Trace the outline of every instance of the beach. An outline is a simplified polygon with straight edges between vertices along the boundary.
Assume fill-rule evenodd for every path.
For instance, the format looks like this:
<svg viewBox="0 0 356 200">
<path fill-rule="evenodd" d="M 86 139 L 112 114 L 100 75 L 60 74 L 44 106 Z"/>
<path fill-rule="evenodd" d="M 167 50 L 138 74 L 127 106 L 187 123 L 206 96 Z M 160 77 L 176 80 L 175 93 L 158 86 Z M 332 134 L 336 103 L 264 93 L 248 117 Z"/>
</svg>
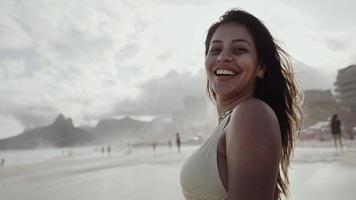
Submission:
<svg viewBox="0 0 356 200">
<path fill-rule="evenodd" d="M 63 200 L 69 200 L 73 199 L 80 200 L 115 200 L 119 199 L 138 200 L 146 199 L 151 200 L 184 200 L 179 181 L 179 174 L 183 163 L 198 146 L 191 146 L 182 146 L 182 151 L 179 155 L 174 147 L 162 146 L 157 146 L 156 151 L 149 147 L 141 147 L 133 148 L 130 154 L 123 148 L 117 148 L 113 147 L 111 152 L 100 152 L 99 147 L 91 147 L 67 149 L 51 149 L 24 151 L 1 151 L 0 155 L 8 158 L 4 166 L 0 168 L 0 200 L 36 200 L 40 199 Z M 356 182 L 356 141 L 347 140 L 344 146 L 343 152 L 335 150 L 332 141 L 314 141 L 298 142 L 290 169 L 290 200 L 323 199 L 352 200 L 356 198 L 356 193 L 354 189 Z"/>
</svg>

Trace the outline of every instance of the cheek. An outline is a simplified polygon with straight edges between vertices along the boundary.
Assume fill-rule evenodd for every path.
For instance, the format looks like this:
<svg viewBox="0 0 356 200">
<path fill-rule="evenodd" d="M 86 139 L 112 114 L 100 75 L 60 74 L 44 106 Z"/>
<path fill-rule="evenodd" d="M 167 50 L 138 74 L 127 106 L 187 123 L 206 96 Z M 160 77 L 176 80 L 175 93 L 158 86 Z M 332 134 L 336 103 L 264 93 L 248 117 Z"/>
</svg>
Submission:
<svg viewBox="0 0 356 200">
<path fill-rule="evenodd" d="M 254 74 L 257 73 L 258 65 L 257 67 L 257 62 L 254 62 L 256 61 L 248 58 L 245 59 L 240 59 L 239 65 L 243 68 L 244 71 L 250 74 Z"/>
<path fill-rule="evenodd" d="M 207 73 L 211 72 L 213 65 L 214 64 L 213 59 L 211 59 L 208 55 L 205 59 L 205 68 L 207 72 Z"/>
<path fill-rule="evenodd" d="M 209 61 L 208 63 L 208 58 L 206 57 L 204 61 L 205 69 L 208 70 L 208 65 Z"/>
</svg>

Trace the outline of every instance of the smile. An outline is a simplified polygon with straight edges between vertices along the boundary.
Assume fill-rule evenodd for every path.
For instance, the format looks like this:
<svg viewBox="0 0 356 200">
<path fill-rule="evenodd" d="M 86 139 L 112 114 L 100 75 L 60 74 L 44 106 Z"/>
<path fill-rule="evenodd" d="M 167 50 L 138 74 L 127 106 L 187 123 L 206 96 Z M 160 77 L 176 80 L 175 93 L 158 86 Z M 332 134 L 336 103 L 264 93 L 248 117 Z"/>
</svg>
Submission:
<svg viewBox="0 0 356 200">
<path fill-rule="evenodd" d="M 233 76 L 237 75 L 237 73 L 231 70 L 225 69 L 218 69 L 214 71 L 214 74 L 217 76 Z"/>
</svg>

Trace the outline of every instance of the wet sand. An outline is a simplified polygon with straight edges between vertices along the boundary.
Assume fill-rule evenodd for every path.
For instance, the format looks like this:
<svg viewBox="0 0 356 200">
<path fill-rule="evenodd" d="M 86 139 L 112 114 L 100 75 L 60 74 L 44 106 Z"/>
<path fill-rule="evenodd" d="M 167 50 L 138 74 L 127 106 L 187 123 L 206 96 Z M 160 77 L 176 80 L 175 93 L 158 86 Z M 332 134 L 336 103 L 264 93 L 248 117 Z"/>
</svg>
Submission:
<svg viewBox="0 0 356 200">
<path fill-rule="evenodd" d="M 134 149 L 130 155 L 122 151 L 114 151 L 109 155 L 101 155 L 98 151 L 89 155 L 85 153 L 77 154 L 75 148 L 72 156 L 62 156 L 59 152 L 57 156 L 33 162 L 13 165 L 9 163 L 0 169 L 0 199 L 9 200 L 36 200 L 40 199 L 63 200 L 76 199 L 95 200 L 99 199 L 106 200 L 117 199 L 140 200 L 144 199 L 153 200 L 184 200 L 179 183 L 179 172 L 184 161 L 198 146 L 183 146 L 181 155 L 172 148 L 158 146 L 155 154 L 151 148 L 142 148 Z M 350 200 L 356 199 L 356 192 L 355 188 L 356 180 L 356 141 L 345 142 L 344 152 L 336 152 L 331 141 L 325 142 L 314 141 L 298 143 L 293 160 L 290 172 L 291 186 L 290 191 L 292 200 L 325 199 Z"/>
</svg>

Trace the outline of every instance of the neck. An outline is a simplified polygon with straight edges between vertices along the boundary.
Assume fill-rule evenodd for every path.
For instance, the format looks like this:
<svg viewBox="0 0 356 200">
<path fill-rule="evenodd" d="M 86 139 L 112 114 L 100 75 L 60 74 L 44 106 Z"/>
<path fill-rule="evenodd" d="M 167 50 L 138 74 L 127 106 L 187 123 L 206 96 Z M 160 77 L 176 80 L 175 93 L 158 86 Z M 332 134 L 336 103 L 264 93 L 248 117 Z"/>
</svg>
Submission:
<svg viewBox="0 0 356 200">
<path fill-rule="evenodd" d="M 231 110 L 233 110 L 237 105 L 246 100 L 249 99 L 253 98 L 253 94 L 252 93 L 248 93 L 248 94 L 243 95 L 228 99 L 220 98 L 217 95 L 217 110 L 219 115 Z"/>
</svg>

